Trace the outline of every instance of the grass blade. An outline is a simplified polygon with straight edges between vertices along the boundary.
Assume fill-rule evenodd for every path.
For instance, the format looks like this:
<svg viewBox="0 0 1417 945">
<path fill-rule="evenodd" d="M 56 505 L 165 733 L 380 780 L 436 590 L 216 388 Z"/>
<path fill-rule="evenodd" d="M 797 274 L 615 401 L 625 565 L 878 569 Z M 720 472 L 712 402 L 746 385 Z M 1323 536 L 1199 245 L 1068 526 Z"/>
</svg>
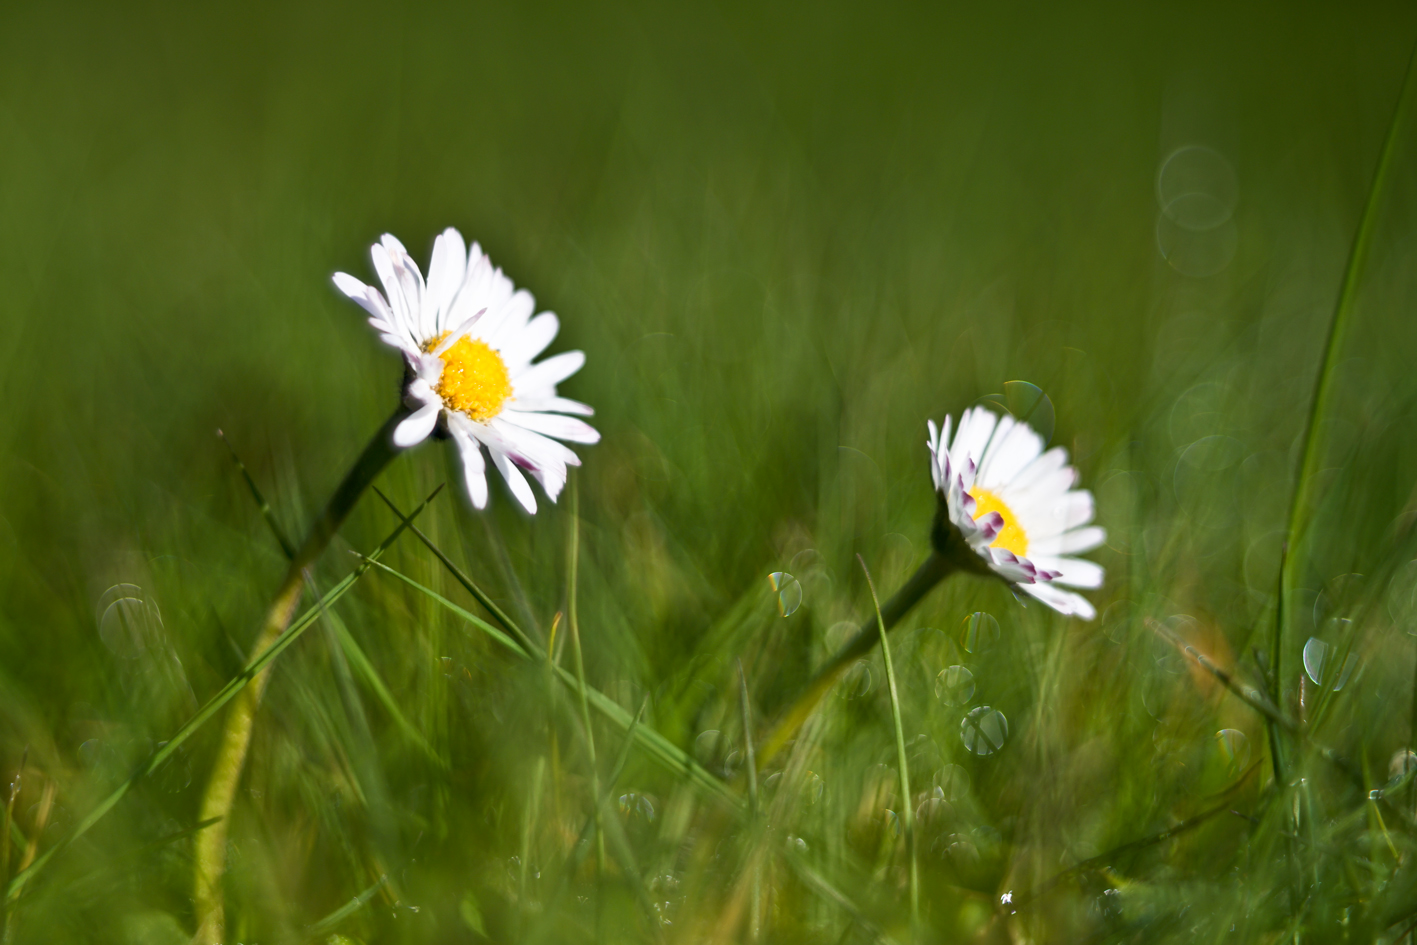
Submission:
<svg viewBox="0 0 1417 945">
<path fill-rule="evenodd" d="M 136 782 L 159 768 L 176 750 L 246 686 L 255 676 L 294 642 L 320 615 L 323 609 L 338 601 L 402 533 L 406 526 L 402 522 L 356 569 L 332 587 L 320 601 L 295 620 L 274 644 L 253 659 L 242 672 L 231 680 L 215 695 L 132 775 L 89 812 L 66 837 L 37 858 L 29 867 L 11 880 L 6 891 L 6 901 L 12 901 L 53 856 L 85 834 L 117 804 Z M 441 485 L 415 510 L 414 515 L 422 511 L 441 489 Z"/>
<path fill-rule="evenodd" d="M 875 610 L 888 685 L 902 792 L 900 817 L 908 849 L 909 863 L 909 886 L 912 934 L 919 928 L 919 883 L 917 843 L 913 819 L 913 804 L 909 778 L 908 764 L 896 677 L 888 640 L 886 625 L 871 575 L 862 556 L 858 553 L 857 558 L 865 575 Z"/>
</svg>

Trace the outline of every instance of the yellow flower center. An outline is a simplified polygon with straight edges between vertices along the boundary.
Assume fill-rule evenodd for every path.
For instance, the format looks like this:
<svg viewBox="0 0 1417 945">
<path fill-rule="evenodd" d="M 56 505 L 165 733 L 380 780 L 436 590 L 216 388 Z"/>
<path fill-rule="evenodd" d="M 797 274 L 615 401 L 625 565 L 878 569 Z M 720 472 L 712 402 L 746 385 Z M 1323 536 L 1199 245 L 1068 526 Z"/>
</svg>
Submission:
<svg viewBox="0 0 1417 945">
<path fill-rule="evenodd" d="M 975 521 L 992 512 L 998 512 L 1003 519 L 1004 524 L 991 546 L 1009 551 L 1021 558 L 1025 557 L 1028 547 L 1027 536 L 1011 509 L 995 494 L 983 489 L 975 489 L 970 492 L 976 503 L 976 512 L 974 516 Z"/>
<path fill-rule="evenodd" d="M 440 355 L 444 365 L 436 390 L 448 408 L 462 412 L 477 421 L 484 422 L 498 415 L 512 391 L 508 370 L 500 354 L 482 340 L 472 340 L 464 335 Z M 424 351 L 431 351 L 447 337 L 446 333 L 424 345 Z"/>
</svg>

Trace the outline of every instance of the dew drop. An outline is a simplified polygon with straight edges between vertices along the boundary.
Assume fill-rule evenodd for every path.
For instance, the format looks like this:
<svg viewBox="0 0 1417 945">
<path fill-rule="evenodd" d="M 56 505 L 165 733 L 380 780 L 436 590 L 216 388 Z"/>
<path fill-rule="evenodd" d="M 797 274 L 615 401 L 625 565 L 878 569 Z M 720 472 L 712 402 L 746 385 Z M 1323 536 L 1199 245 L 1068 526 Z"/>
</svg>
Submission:
<svg viewBox="0 0 1417 945">
<path fill-rule="evenodd" d="M 969 653 L 982 653 L 993 647 L 1000 640 L 1001 632 L 997 620 L 990 614 L 983 612 L 975 612 L 963 619 L 960 640 L 961 646 Z"/>
<path fill-rule="evenodd" d="M 1306 643 L 1303 650 L 1303 661 L 1306 673 L 1315 684 L 1322 686 L 1325 682 L 1329 683 L 1334 691 L 1340 691 L 1348 680 L 1357 663 L 1357 656 L 1350 653 L 1336 673 L 1333 663 L 1337 656 L 1335 648 L 1320 639 L 1312 637 Z"/>
<path fill-rule="evenodd" d="M 963 799 L 970 789 L 970 780 L 968 772 L 961 765 L 949 764 L 937 771 L 934 777 L 935 784 L 941 791 L 944 798 L 953 802 L 957 802 Z"/>
<path fill-rule="evenodd" d="M 127 660 L 137 659 L 145 653 L 151 641 L 155 642 L 161 639 L 161 620 L 155 606 L 140 597 L 121 596 L 109 603 L 102 613 L 99 623 L 99 634 L 103 643 L 117 657 Z M 133 585 L 121 585 L 132 589 Z"/>
<path fill-rule="evenodd" d="M 769 576 L 770 585 L 777 595 L 777 602 L 779 611 L 782 617 L 790 616 L 801 606 L 803 594 L 800 582 L 792 575 L 786 572 L 772 572 Z"/>
<path fill-rule="evenodd" d="M 1220 748 L 1221 755 L 1227 765 L 1230 776 L 1235 777 L 1247 766 L 1250 756 L 1250 746 L 1247 736 L 1238 729 L 1226 728 L 1217 732 L 1215 736 Z"/>
<path fill-rule="evenodd" d="M 1417 754 L 1410 749 L 1400 749 L 1395 753 L 1390 761 L 1389 772 L 1390 778 L 1397 779 L 1407 776 L 1417 770 Z"/>
<path fill-rule="evenodd" d="M 961 737 L 965 746 L 969 751 L 982 756 L 991 754 L 1002 748 L 1008 734 L 1008 726 L 1006 718 L 1003 713 L 988 706 L 978 706 L 970 711 L 961 722 Z"/>
<path fill-rule="evenodd" d="M 938 699 L 946 705 L 959 706 L 966 705 L 972 698 L 975 692 L 975 682 L 973 673 L 966 667 L 961 665 L 953 665 L 941 671 L 937 676 L 935 684 L 935 692 Z"/>
<path fill-rule="evenodd" d="M 842 697 L 848 699 L 855 699 L 869 694 L 873 687 L 873 680 L 870 665 L 866 660 L 859 660 L 844 673 L 838 690 Z"/>
<path fill-rule="evenodd" d="M 655 814 L 652 802 L 643 795 L 635 793 L 627 793 L 619 797 L 620 812 L 628 817 L 638 817 L 648 821 L 653 821 Z"/>
</svg>

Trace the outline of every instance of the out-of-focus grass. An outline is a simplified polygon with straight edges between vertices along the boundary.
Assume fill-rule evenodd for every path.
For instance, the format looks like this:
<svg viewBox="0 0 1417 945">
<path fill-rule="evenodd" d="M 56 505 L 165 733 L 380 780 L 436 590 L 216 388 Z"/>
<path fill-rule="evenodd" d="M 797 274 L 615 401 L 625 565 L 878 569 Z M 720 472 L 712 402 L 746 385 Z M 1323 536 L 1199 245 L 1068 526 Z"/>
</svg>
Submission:
<svg viewBox="0 0 1417 945">
<path fill-rule="evenodd" d="M 558 348 L 584 347 L 590 360 L 566 390 L 596 406 L 604 442 L 582 451 L 580 621 L 589 683 L 698 761 L 746 799 L 737 660 L 743 660 L 757 735 L 870 604 L 854 553 L 889 590 L 924 556 L 931 509 L 923 425 L 1021 377 L 1043 386 L 1110 533 L 1097 623 L 1071 623 L 962 576 L 935 593 L 892 637 L 914 799 L 897 797 L 895 740 L 879 654 L 850 675 L 788 752 L 760 773 L 760 820 L 654 761 L 602 714 L 592 721 L 606 808 L 607 875 L 583 845 L 593 785 L 574 693 L 403 581 L 372 571 L 276 664 L 230 833 L 230 940 L 263 943 L 342 934 L 368 941 L 745 941 L 757 887 L 762 940 L 826 942 L 910 937 L 906 861 L 894 813 L 911 804 L 919 829 L 922 935 L 991 941 L 1393 939 L 1415 908 L 1410 789 L 1369 801 L 1413 736 L 1417 567 L 1408 534 L 1417 468 L 1412 270 L 1417 130 L 1404 135 L 1327 416 L 1317 514 L 1296 563 L 1281 669 L 1282 711 L 1314 728 L 1290 744 L 1292 784 L 1272 785 L 1264 720 L 1158 641 L 1147 621 L 1161 622 L 1258 687 L 1252 648 L 1267 641 L 1298 443 L 1344 263 L 1417 25 L 1400 4 L 1318 9 L 1175 5 L 1021 9 L 711 5 L 362 7 L 149 5 L 17 8 L 0 36 L 0 252 L 7 340 L 0 360 L 0 770 L 19 777 L 9 868 L 52 844 L 238 670 L 284 559 L 214 431 L 224 428 L 289 533 L 298 534 L 394 402 L 399 366 L 327 280 L 336 268 L 367 275 L 367 243 L 392 230 L 422 258 L 437 229 L 456 224 L 564 320 Z M 189 837 L 216 735 L 206 728 L 23 891 L 8 920 L 14 942 L 178 942 L 191 933 Z M 566 508 L 525 519 L 495 485 L 492 511 L 479 517 L 449 490 L 421 520 L 428 536 L 540 640 L 566 605 Z M 1232 217 L 1195 237 L 1160 213 L 1157 170 L 1178 146 L 1212 147 L 1238 182 Z M 327 589 L 396 524 L 371 495 L 319 567 Z M 403 457 L 380 483 L 406 509 L 457 472 L 440 446 Z M 425 546 L 406 535 L 384 560 L 401 573 L 474 612 L 478 607 Z M 995 755 L 971 756 L 959 736 L 963 713 L 984 704 L 1004 712 L 1010 737 Z M 1322 700 L 1301 656 L 1312 637 L 1356 658 L 1344 688 Z M 959 647 L 961 620 L 981 609 L 999 620 L 1001 639 L 985 652 Z M 803 607 L 779 618 L 765 575 L 785 569 L 801 581 Z M 968 706 L 938 700 L 935 675 L 952 664 L 974 675 Z M 1092 859 L 1214 809 L 1216 814 L 1167 840 Z M 1360 783 L 1313 753 L 1313 742 L 1341 752 Z"/>
</svg>

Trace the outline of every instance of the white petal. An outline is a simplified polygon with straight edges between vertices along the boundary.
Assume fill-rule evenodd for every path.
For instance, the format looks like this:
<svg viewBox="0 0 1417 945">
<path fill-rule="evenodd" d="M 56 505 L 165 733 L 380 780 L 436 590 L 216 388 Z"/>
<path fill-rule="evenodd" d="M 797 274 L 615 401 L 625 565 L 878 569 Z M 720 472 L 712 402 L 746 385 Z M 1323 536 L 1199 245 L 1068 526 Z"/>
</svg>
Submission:
<svg viewBox="0 0 1417 945">
<path fill-rule="evenodd" d="M 1047 583 L 1032 584 L 1018 585 L 1018 589 L 1029 594 L 1055 610 L 1067 616 L 1077 616 L 1085 620 L 1095 619 L 1096 611 L 1092 604 L 1078 594 L 1066 591 Z"/>
<path fill-rule="evenodd" d="M 1092 561 L 1078 558 L 1046 556 L 1034 556 L 1030 559 L 1038 567 L 1058 574 L 1053 580 L 1057 583 L 1073 587 L 1088 588 L 1098 588 L 1103 584 L 1104 569 Z"/>
<path fill-rule="evenodd" d="M 487 341 L 492 347 L 500 349 L 502 345 L 525 327 L 535 307 L 534 297 L 526 290 L 519 290 L 502 297 L 503 289 L 511 289 L 512 283 L 498 270 L 494 273 L 492 298 L 488 301 L 489 314 L 482 323 L 477 336 Z"/>
<path fill-rule="evenodd" d="M 528 396 L 537 395 L 544 391 L 552 392 L 555 385 L 566 379 L 580 369 L 585 364 L 585 356 L 583 351 L 571 351 L 556 355 L 530 367 L 520 374 L 512 377 L 513 390 Z"/>
<path fill-rule="evenodd" d="M 411 336 L 415 335 L 418 327 L 411 317 L 411 311 L 393 261 L 386 247 L 381 243 L 371 246 L 371 259 L 376 272 L 384 288 L 384 292 L 391 310 L 394 325 Z"/>
<path fill-rule="evenodd" d="M 950 448 L 950 457 L 952 465 L 966 476 L 966 487 L 973 483 L 967 471 L 969 461 L 973 459 L 977 463 L 992 434 L 998 419 L 993 413 L 981 407 L 976 407 L 968 410 L 962 415 L 958 431 Z"/>
<path fill-rule="evenodd" d="M 455 441 L 463 467 L 465 483 L 469 498 L 475 508 L 483 509 L 487 506 L 488 490 L 485 473 L 485 465 L 480 445 L 465 428 L 465 422 L 457 414 L 450 419 L 449 428 Z"/>
<path fill-rule="evenodd" d="M 387 344 L 400 350 L 411 358 L 416 357 L 418 353 L 416 349 L 403 334 L 387 333 L 380 334 L 380 340 Z"/>
<path fill-rule="evenodd" d="M 431 353 L 439 357 L 459 340 L 470 332 L 470 331 L 485 312 L 484 308 L 470 316 L 455 328 L 448 332 L 446 336 Z"/>
<path fill-rule="evenodd" d="M 990 446 L 986 468 L 981 468 L 980 479 L 986 489 L 1010 483 L 1013 478 L 1042 453 L 1043 443 L 1042 437 L 1024 423 L 1014 423 L 1006 431 L 1002 423 Z"/>
<path fill-rule="evenodd" d="M 393 434 L 393 445 L 402 448 L 407 448 L 421 442 L 431 434 L 436 424 L 440 406 L 435 404 L 425 404 L 398 425 Z"/>
<path fill-rule="evenodd" d="M 550 414 L 505 410 L 500 414 L 500 418 L 528 430 L 566 441 L 587 444 L 598 443 L 601 435 L 586 423 L 572 417 Z"/>
<path fill-rule="evenodd" d="M 1054 447 L 1041 455 L 1016 474 L 1009 486 L 1016 491 L 1030 489 L 1041 480 L 1067 465 L 1067 450 L 1062 447 Z"/>
<path fill-rule="evenodd" d="M 332 278 L 338 289 L 356 302 L 370 314 L 381 321 L 388 323 L 392 316 L 390 309 L 382 294 L 351 275 L 338 271 Z"/>
<path fill-rule="evenodd" d="M 1077 490 L 1068 493 L 1060 498 L 1053 506 L 1050 516 L 1054 533 L 1061 533 L 1086 524 L 1092 520 L 1094 512 L 1094 503 L 1092 494 L 1086 490 Z"/>
<path fill-rule="evenodd" d="M 500 346 L 499 350 L 509 370 L 514 373 L 527 365 L 551 344 L 559 331 L 559 321 L 553 313 L 545 312 L 535 317 L 519 332 L 506 338 L 506 342 Z"/>
<path fill-rule="evenodd" d="M 477 435 L 482 436 L 484 431 L 499 437 L 505 452 L 517 459 L 521 465 L 534 471 L 542 467 L 580 466 L 580 460 L 575 453 L 563 444 L 532 431 L 510 423 L 499 416 L 478 428 Z"/>
<path fill-rule="evenodd" d="M 452 305 L 463 284 L 467 262 L 466 249 L 461 236 L 456 229 L 448 228 L 435 239 L 428 275 L 427 320 L 431 320 L 427 327 L 429 337 L 433 337 L 447 329 L 450 322 Z"/>
<path fill-rule="evenodd" d="M 515 397 L 508 402 L 508 409 L 516 409 L 523 412 L 554 412 L 587 416 L 594 416 L 594 409 L 588 405 L 569 399 L 558 397 L 533 397 L 529 398 Z"/>
<path fill-rule="evenodd" d="M 531 514 L 535 514 L 537 507 L 535 497 L 528 483 L 518 467 L 505 455 L 496 450 L 491 450 L 492 459 L 508 484 L 513 494 L 523 507 Z"/>
<path fill-rule="evenodd" d="M 1029 551 L 1041 556 L 1075 554 L 1089 551 L 1103 544 L 1106 539 L 1105 529 L 1094 526 L 1088 526 L 1045 538 L 1037 539 L 1030 536 Z"/>
</svg>

